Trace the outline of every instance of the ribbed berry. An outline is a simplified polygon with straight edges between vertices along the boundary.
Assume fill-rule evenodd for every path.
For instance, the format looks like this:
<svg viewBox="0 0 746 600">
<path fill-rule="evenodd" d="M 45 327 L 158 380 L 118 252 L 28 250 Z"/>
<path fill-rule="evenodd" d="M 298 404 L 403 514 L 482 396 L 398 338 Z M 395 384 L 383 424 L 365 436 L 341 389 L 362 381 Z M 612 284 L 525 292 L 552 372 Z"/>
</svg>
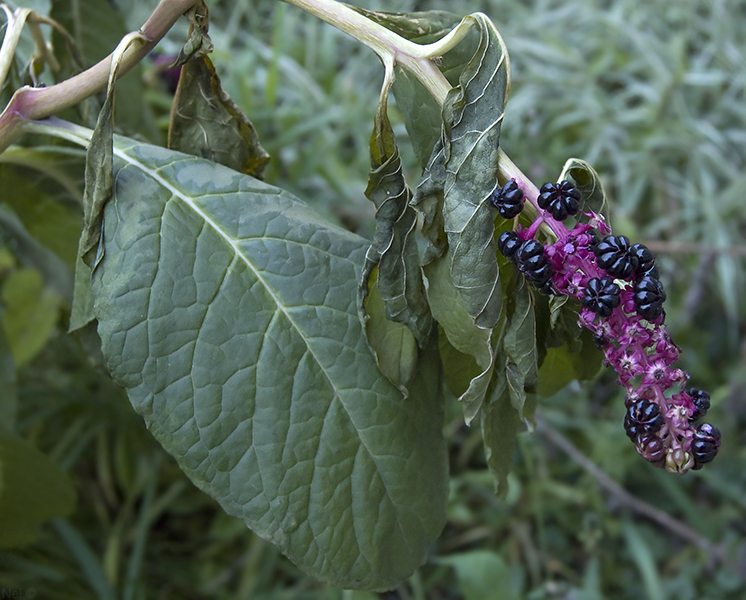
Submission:
<svg viewBox="0 0 746 600">
<path fill-rule="evenodd" d="M 491 203 L 498 211 L 501 216 L 506 219 L 511 219 L 517 216 L 522 210 L 524 193 L 518 186 L 515 180 L 511 180 L 501 187 L 496 187 L 492 193 L 490 199 Z"/>
<path fill-rule="evenodd" d="M 620 303 L 620 289 L 611 277 L 606 276 L 601 278 L 593 278 L 589 280 L 584 291 L 581 301 L 582 306 L 589 309 L 603 318 L 609 317 L 613 311 Z"/>
<path fill-rule="evenodd" d="M 638 266 L 639 262 L 637 256 L 631 251 L 630 240 L 625 236 L 617 236 L 609 235 L 602 239 L 599 243 L 594 246 L 593 251 L 597 258 L 597 264 L 611 276 L 624 279 L 628 278 L 635 270 Z"/>
<path fill-rule="evenodd" d="M 638 435 L 655 433 L 663 427 L 664 420 L 658 405 L 645 399 L 641 399 L 628 408 L 624 421 L 625 432 L 629 438 L 634 440 Z"/>
<path fill-rule="evenodd" d="M 691 450 L 695 464 L 694 469 L 697 470 L 704 464 L 712 461 L 715 457 L 719 448 L 721 435 L 718 429 L 710 424 L 704 423 L 699 426 L 695 431 L 691 446 Z"/>
<path fill-rule="evenodd" d="M 663 314 L 663 303 L 666 298 L 666 294 L 661 283 L 658 279 L 648 276 L 647 275 L 634 284 L 634 300 L 637 314 L 650 321 L 657 319 Z"/>
<path fill-rule="evenodd" d="M 520 248 L 523 242 L 518 233 L 512 230 L 507 230 L 500 234 L 497 241 L 497 245 L 498 249 L 506 258 L 512 262 L 517 262 L 516 254 Z"/>
<path fill-rule="evenodd" d="M 635 278 L 638 280 L 646 276 L 652 277 L 657 279 L 659 277 L 657 269 L 655 265 L 655 257 L 651 251 L 644 244 L 636 243 L 630 247 L 630 253 L 637 258 L 638 264 L 637 268 L 635 270 Z"/>
<path fill-rule="evenodd" d="M 546 284 L 554 273 L 552 265 L 548 263 L 544 250 L 544 246 L 535 239 L 529 239 L 522 244 L 516 255 L 518 263 L 526 278 L 538 287 L 541 287 Z"/>
<path fill-rule="evenodd" d="M 562 181 L 558 183 L 549 182 L 542 185 L 537 201 L 540 207 L 550 212 L 555 220 L 559 221 L 563 221 L 569 216 L 575 215 L 579 210 L 582 197 L 581 193 L 573 184 L 568 181 Z"/>
<path fill-rule="evenodd" d="M 657 466 L 662 466 L 666 457 L 666 450 L 663 441 L 654 433 L 645 433 L 638 436 L 635 441 L 635 446 L 639 454 L 644 458 Z"/>
<path fill-rule="evenodd" d="M 689 418 L 691 422 L 705 416 L 710 407 L 710 395 L 708 392 L 694 388 L 690 388 L 687 392 L 695 406 L 695 411 Z"/>
</svg>

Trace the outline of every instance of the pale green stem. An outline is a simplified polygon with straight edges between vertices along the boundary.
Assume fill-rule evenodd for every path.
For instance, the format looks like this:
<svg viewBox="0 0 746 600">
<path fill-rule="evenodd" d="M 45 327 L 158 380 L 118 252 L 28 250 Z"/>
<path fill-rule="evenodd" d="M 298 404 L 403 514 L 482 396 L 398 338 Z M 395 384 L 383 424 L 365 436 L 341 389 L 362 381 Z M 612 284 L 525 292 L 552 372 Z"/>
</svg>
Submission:
<svg viewBox="0 0 746 600">
<path fill-rule="evenodd" d="M 4 150 L 21 134 L 24 121 L 43 119 L 75 105 L 105 88 L 108 80 L 112 58 L 109 56 L 87 70 L 67 80 L 45 88 L 33 88 L 26 86 L 16 91 L 8 105 L 0 117 L 0 153 Z M 147 41 L 144 45 L 128 48 L 123 57 L 118 73 L 120 77 L 137 64 L 155 45 L 184 13 L 196 4 L 199 0 L 161 0 L 159 4 L 139 32 Z"/>
<path fill-rule="evenodd" d="M 0 49 L 0 89 L 4 84 L 14 58 L 16 49 L 26 20 L 32 11 L 27 8 L 19 8 L 13 13 L 6 4 L 0 5 L 6 14 L 7 22 L 6 31 L 2 46 Z"/>
</svg>

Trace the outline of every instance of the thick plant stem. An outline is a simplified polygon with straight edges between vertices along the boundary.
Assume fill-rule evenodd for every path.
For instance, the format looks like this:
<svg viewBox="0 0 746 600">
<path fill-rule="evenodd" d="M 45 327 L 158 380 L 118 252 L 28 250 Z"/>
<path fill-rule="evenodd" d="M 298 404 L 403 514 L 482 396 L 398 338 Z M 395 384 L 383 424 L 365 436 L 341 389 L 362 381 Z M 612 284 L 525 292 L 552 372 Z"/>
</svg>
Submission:
<svg viewBox="0 0 746 600">
<path fill-rule="evenodd" d="M 24 121 L 44 119 L 76 104 L 105 88 L 109 74 L 111 63 L 111 54 L 89 69 L 67 80 L 45 88 L 33 88 L 26 86 L 16 91 L 8 105 L 0 116 L 0 152 L 4 151 L 21 134 Z M 120 67 L 119 76 L 124 74 L 138 63 L 157 43 L 183 14 L 196 4 L 199 0 L 162 0 L 139 32 L 147 39 L 145 45 L 132 45 L 125 54 Z"/>
</svg>

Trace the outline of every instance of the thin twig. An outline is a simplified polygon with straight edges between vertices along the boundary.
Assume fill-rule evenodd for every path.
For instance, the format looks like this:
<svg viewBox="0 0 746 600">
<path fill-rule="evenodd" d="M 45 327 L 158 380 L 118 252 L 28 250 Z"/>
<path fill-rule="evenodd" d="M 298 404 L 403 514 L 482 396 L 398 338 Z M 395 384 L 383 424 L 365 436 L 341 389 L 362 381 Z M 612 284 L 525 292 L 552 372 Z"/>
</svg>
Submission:
<svg viewBox="0 0 746 600">
<path fill-rule="evenodd" d="M 536 416 L 537 430 L 554 445 L 564 452 L 595 479 L 601 487 L 613 495 L 620 505 L 626 506 L 635 512 L 659 524 L 679 537 L 696 545 L 707 552 L 714 562 L 725 561 L 725 548 L 721 545 L 715 544 L 682 522 L 629 493 L 611 478 L 558 431 L 545 422 L 542 418 Z"/>
</svg>

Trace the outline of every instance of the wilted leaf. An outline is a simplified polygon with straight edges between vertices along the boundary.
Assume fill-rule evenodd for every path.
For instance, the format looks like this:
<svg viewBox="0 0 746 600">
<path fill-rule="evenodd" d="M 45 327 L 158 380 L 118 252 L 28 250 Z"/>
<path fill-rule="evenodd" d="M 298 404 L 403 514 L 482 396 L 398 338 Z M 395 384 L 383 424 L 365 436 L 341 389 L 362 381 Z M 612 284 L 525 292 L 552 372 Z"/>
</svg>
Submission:
<svg viewBox="0 0 746 600">
<path fill-rule="evenodd" d="M 424 216 L 421 231 L 427 242 L 427 246 L 423 254 L 422 265 L 424 266 L 442 255 L 447 248 L 447 239 L 444 228 L 443 211 L 445 172 L 445 156 L 441 140 L 433 148 L 432 156 L 426 166 L 421 180 L 410 203 Z"/>
<path fill-rule="evenodd" d="M 506 308 L 506 320 L 501 341 L 502 348 L 506 358 L 506 375 L 512 402 L 520 417 L 527 423 L 533 412 L 533 400 L 532 396 L 536 389 L 538 368 L 537 364 L 536 323 L 533 296 L 526 279 L 516 270 L 508 288 Z M 524 405 L 530 400 L 528 407 Z"/>
<path fill-rule="evenodd" d="M 246 116 L 221 87 L 220 81 L 210 59 L 206 56 L 197 56 L 183 64 L 171 112 L 168 144 L 169 148 L 214 161 L 246 174 L 260 178 L 269 159 L 269 155 L 260 144 L 255 128 Z"/>
<path fill-rule="evenodd" d="M 415 153 L 423 169 L 428 164 L 435 145 L 440 136 L 442 127 L 442 109 L 427 89 L 413 76 L 402 68 L 397 68 L 395 81 L 392 89 L 411 139 Z M 461 21 L 461 17 L 447 11 L 432 11 L 405 13 L 383 13 L 354 8 L 359 12 L 409 40 L 419 44 L 427 44 L 435 42 L 443 37 Z M 438 59 L 438 67 L 452 85 L 457 85 L 459 76 L 476 51 L 479 36 L 470 34 L 455 47 Z"/>
<path fill-rule="evenodd" d="M 31 543 L 36 539 L 40 525 L 50 518 L 67 515 L 73 510 L 76 497 L 74 488 L 69 479 L 49 458 L 24 439 L 6 431 L 0 430 L 0 547 L 15 547 Z"/>
<path fill-rule="evenodd" d="M 521 419 L 517 411 L 514 407 L 510 392 L 506 384 L 507 376 L 504 365 L 504 357 L 500 356 L 488 403 L 486 401 L 480 413 L 482 435 L 485 448 L 485 456 L 488 467 L 494 478 L 495 484 L 495 492 L 501 499 L 506 497 L 508 490 L 508 475 L 512 468 L 516 453 L 516 442 L 518 433 L 521 427 Z"/>
<path fill-rule="evenodd" d="M 494 355 L 491 344 L 492 330 L 487 330 L 477 327 L 465 307 L 461 296 L 451 280 L 448 256 L 444 255 L 425 266 L 425 273 L 428 283 L 427 294 L 433 316 L 445 334 L 451 346 L 461 353 L 473 357 L 479 368 L 478 375 L 472 378 L 467 389 L 459 398 L 462 402 L 466 424 L 470 423 L 480 409 L 493 374 L 492 368 Z M 445 369 L 452 368 L 448 364 Z"/>
<path fill-rule="evenodd" d="M 356 310 L 356 293 L 367 241 L 324 221 L 291 195 L 214 163 L 122 139 L 116 144 L 117 170 L 112 198 L 105 207 L 103 260 L 94 273 L 95 312 L 111 375 L 127 389 L 130 400 L 149 428 L 196 485 L 218 500 L 229 514 L 242 518 L 258 535 L 278 545 L 284 553 L 309 574 L 342 587 L 384 590 L 393 588 L 425 560 L 428 547 L 444 525 L 447 489 L 446 446 L 441 432 L 443 411 L 439 394 L 440 376 L 425 359 L 406 400 L 378 369 L 366 342 Z"/>
<path fill-rule="evenodd" d="M 444 145 L 446 171 L 443 216 L 452 261 L 451 272 L 454 284 L 458 289 L 470 314 L 478 326 L 487 329 L 494 328 L 500 318 L 502 299 L 494 238 L 494 215 L 488 198 L 496 184 L 500 131 L 509 85 L 509 68 L 507 52 L 503 42 L 494 26 L 483 14 L 472 15 L 482 35 L 477 51 L 459 78 L 459 86 L 449 92 L 443 108 Z"/>
<path fill-rule="evenodd" d="M 370 143 L 371 159 L 371 170 L 366 195 L 376 206 L 376 235 L 366 255 L 359 292 L 362 301 L 367 293 L 370 273 L 377 268 L 377 287 L 385 306 L 385 313 L 387 318 L 409 327 L 419 346 L 423 347 L 431 336 L 432 320 L 426 299 L 415 236 L 417 220 L 416 212 L 409 204 L 412 195 L 406 183 L 402 170 L 402 165 L 395 139 L 387 114 L 387 94 L 383 94 L 377 111 Z M 373 347 L 377 355 L 381 356 L 382 349 Z"/>
<path fill-rule="evenodd" d="M 393 321 L 386 317 L 384 303 L 379 293 L 376 281 L 378 273 L 375 268 L 370 275 L 370 287 L 362 301 L 362 316 L 367 340 L 376 358 L 377 363 L 382 373 L 406 395 L 416 373 L 418 354 L 418 346 L 413 334 L 405 325 Z"/>
</svg>

